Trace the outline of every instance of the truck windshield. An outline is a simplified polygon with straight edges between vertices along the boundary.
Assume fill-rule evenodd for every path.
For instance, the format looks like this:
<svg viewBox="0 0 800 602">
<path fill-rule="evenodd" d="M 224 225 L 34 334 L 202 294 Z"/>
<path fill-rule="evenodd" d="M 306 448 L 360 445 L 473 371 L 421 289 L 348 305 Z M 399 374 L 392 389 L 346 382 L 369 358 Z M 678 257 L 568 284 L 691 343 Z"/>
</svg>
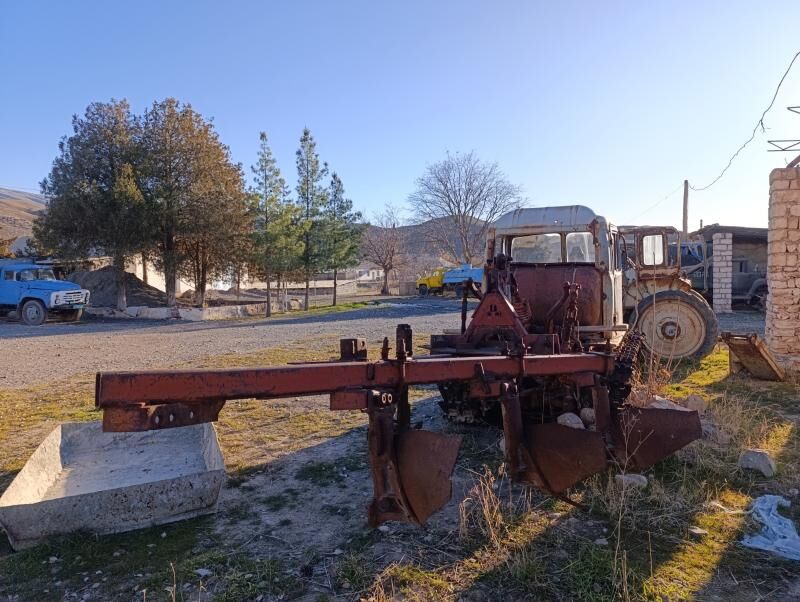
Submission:
<svg viewBox="0 0 800 602">
<path fill-rule="evenodd" d="M 41 268 L 39 269 L 26 269 L 18 271 L 17 279 L 20 281 L 47 280 L 57 280 L 51 268 Z"/>
<path fill-rule="evenodd" d="M 555 233 L 531 235 L 515 237 L 512 241 L 511 248 L 511 255 L 514 262 L 527 263 L 560 263 L 564 262 L 585 263 L 595 263 L 595 252 L 592 234 L 588 232 L 573 232 L 567 234 L 565 238 L 566 258 L 562 249 L 562 234 Z"/>
</svg>

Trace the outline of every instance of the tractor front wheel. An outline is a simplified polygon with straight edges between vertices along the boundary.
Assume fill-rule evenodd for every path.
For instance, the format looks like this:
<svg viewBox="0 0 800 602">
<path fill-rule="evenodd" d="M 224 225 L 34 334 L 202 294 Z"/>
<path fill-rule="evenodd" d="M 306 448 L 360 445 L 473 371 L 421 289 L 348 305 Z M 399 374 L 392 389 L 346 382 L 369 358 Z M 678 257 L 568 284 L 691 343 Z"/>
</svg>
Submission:
<svg viewBox="0 0 800 602">
<path fill-rule="evenodd" d="M 648 350 L 664 358 L 688 358 L 699 359 L 704 357 L 712 351 L 718 339 L 719 329 L 716 317 L 709 305 L 700 295 L 690 291 L 669 290 L 659 292 L 641 301 L 638 307 L 638 317 L 635 327 L 644 334 L 644 345 Z"/>
</svg>

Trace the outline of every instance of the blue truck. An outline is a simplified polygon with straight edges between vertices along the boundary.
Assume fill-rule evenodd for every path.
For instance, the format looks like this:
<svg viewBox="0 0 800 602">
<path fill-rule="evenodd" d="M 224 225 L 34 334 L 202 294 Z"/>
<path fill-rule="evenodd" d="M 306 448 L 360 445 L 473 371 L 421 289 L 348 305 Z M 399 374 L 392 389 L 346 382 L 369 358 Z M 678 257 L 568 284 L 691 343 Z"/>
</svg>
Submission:
<svg viewBox="0 0 800 602">
<path fill-rule="evenodd" d="M 41 325 L 50 315 L 65 321 L 76 321 L 80 319 L 89 300 L 90 292 L 71 282 L 58 280 L 50 267 L 28 262 L 13 262 L 0 262 L 0 316 L 6 316 L 12 313 L 25 324 L 33 326 Z"/>
<path fill-rule="evenodd" d="M 483 267 L 474 268 L 469 264 L 464 264 L 458 267 L 448 270 L 444 268 L 438 268 L 429 274 L 420 278 L 416 282 L 416 287 L 420 295 L 425 296 L 429 294 L 443 294 L 450 291 L 454 292 L 458 298 L 462 295 L 463 287 L 466 281 L 471 279 L 477 287 L 481 287 L 484 271 Z"/>
</svg>

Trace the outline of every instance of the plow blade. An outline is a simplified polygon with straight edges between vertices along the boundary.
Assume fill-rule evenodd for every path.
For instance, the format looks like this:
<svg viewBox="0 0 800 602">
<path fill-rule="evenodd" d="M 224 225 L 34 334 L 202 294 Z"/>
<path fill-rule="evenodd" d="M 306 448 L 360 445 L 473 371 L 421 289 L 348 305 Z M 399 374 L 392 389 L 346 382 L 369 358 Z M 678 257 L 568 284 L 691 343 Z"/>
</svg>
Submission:
<svg viewBox="0 0 800 602">
<path fill-rule="evenodd" d="M 454 468 L 461 442 L 461 436 L 446 435 L 420 430 L 408 430 L 397 435 L 395 443 L 397 468 L 399 480 L 408 508 L 415 522 L 423 525 L 429 517 L 444 506 L 450 499 L 452 492 L 451 476 Z"/>
<path fill-rule="evenodd" d="M 533 484 L 549 493 L 559 494 L 592 475 L 603 471 L 607 468 L 606 445 L 600 433 L 554 424 L 538 424 L 526 426 L 524 448 L 527 453 L 522 479 Z"/>
<path fill-rule="evenodd" d="M 653 408 L 625 407 L 617 413 L 613 422 L 614 453 L 620 463 L 626 470 L 631 469 L 641 470 L 647 468 L 684 447 L 693 441 L 703 436 L 698 412 L 685 410 Z"/>
</svg>

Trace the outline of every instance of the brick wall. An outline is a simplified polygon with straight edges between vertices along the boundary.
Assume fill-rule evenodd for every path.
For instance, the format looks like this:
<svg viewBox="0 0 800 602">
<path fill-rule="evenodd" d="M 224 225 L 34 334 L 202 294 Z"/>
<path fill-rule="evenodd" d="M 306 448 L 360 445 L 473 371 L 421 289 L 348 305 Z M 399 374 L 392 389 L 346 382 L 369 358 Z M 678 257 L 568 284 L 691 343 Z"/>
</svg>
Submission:
<svg viewBox="0 0 800 602">
<path fill-rule="evenodd" d="M 731 313 L 732 264 L 732 233 L 717 233 L 712 236 L 713 252 L 713 308 L 716 313 Z"/>
<path fill-rule="evenodd" d="M 777 168 L 770 173 L 770 192 L 767 275 L 769 293 L 767 307 L 765 338 L 769 348 L 787 368 L 796 369 L 800 367 L 800 168 Z"/>
</svg>

